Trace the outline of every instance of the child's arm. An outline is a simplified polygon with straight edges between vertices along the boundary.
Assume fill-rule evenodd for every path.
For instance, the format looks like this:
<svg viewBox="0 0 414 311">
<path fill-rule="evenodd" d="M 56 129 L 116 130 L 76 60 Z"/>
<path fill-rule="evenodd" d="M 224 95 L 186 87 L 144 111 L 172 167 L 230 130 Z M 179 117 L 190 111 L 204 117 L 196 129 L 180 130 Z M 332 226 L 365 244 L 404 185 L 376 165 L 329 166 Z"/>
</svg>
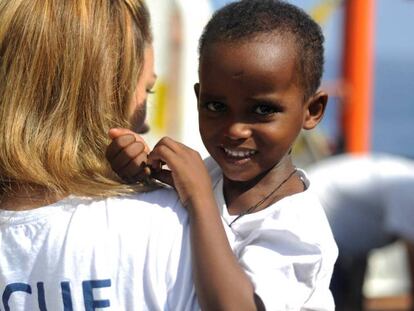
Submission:
<svg viewBox="0 0 414 311">
<path fill-rule="evenodd" d="M 156 173 L 156 177 L 163 173 L 162 180 L 166 182 L 169 174 L 173 180 L 175 187 L 183 204 L 188 210 L 190 218 L 190 226 L 192 242 L 193 267 L 196 289 L 200 305 L 203 310 L 256 310 L 254 290 L 250 281 L 238 262 L 232 251 L 223 227 L 212 189 L 211 181 L 200 155 L 195 151 L 169 138 L 163 138 L 155 147 L 148 157 L 150 162 L 164 161 L 172 172 L 164 171 Z"/>
<path fill-rule="evenodd" d="M 154 171 L 153 176 L 158 179 L 169 184 L 173 184 L 183 205 L 187 207 L 190 219 L 190 226 L 192 242 L 193 268 L 198 299 L 203 310 L 249 310 L 264 309 L 259 298 L 255 296 L 253 286 L 234 255 L 228 242 L 215 201 L 209 176 L 200 155 L 195 151 L 169 138 L 163 138 L 155 147 L 148 157 L 148 161 L 158 168 L 157 162 L 165 162 L 171 170 Z M 137 161 L 131 162 L 139 154 L 136 149 L 132 148 L 130 140 L 121 143 L 119 138 L 112 144 L 109 161 L 112 162 L 118 157 L 122 159 L 111 165 L 120 176 L 131 176 L 141 170 Z M 124 171 L 131 165 L 125 165 L 125 159 L 129 159 L 129 163 L 136 163 L 132 174 Z M 123 166 L 116 163 L 123 162 Z"/>
</svg>

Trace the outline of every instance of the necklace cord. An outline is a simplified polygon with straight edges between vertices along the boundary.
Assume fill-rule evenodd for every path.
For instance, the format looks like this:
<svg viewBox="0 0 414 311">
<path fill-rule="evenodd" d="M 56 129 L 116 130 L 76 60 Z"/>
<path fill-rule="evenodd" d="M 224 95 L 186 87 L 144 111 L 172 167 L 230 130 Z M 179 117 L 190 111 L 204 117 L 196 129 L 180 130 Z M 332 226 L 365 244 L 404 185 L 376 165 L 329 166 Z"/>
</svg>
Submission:
<svg viewBox="0 0 414 311">
<path fill-rule="evenodd" d="M 238 215 L 228 226 L 230 227 L 238 220 L 242 217 L 253 212 L 276 192 L 294 175 L 297 171 L 297 168 L 294 168 L 290 174 L 275 188 L 268 194 L 259 201 L 254 205 L 250 207 L 246 210 Z"/>
</svg>

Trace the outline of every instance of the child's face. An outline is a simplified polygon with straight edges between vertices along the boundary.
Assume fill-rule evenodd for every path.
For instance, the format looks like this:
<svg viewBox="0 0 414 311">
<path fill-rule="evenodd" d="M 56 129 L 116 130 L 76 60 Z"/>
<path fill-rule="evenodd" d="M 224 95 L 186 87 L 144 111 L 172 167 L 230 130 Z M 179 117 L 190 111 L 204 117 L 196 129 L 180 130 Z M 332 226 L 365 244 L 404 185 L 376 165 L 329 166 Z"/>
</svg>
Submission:
<svg viewBox="0 0 414 311">
<path fill-rule="evenodd" d="M 300 73 L 296 62 L 294 45 L 286 40 L 273 38 L 272 40 L 255 40 L 239 43 L 214 43 L 206 49 L 200 60 L 199 76 L 201 84 L 194 86 L 199 100 L 199 121 L 200 131 L 205 147 L 222 168 L 224 174 L 228 179 L 238 181 L 247 181 L 269 170 L 287 154 L 303 126 L 306 118 L 307 106 L 304 102 L 304 92 L 298 81 Z"/>
</svg>

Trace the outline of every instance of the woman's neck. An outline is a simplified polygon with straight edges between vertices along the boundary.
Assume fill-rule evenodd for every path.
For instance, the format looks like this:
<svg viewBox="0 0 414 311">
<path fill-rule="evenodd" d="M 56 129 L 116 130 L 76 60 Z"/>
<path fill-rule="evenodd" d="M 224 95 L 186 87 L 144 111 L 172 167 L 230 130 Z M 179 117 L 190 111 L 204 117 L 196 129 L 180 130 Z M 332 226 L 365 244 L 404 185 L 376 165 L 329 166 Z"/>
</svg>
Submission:
<svg viewBox="0 0 414 311">
<path fill-rule="evenodd" d="M 14 184 L 6 186 L 0 194 L 0 209 L 6 210 L 19 211 L 28 210 L 37 208 L 49 205 L 63 199 L 64 195 L 60 194 L 60 195 L 44 187 L 32 185 L 23 184 Z"/>
</svg>

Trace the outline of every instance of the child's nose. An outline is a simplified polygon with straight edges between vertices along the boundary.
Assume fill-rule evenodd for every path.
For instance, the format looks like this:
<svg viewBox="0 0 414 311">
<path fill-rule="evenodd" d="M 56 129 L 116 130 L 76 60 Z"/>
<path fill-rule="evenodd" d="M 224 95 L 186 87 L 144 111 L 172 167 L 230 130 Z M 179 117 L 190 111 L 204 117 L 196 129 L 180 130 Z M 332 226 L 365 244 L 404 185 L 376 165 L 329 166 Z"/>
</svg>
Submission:
<svg viewBox="0 0 414 311">
<path fill-rule="evenodd" d="M 226 135 L 229 138 L 234 140 L 247 138 L 251 136 L 251 129 L 249 125 L 249 124 L 241 122 L 235 122 L 230 124 L 229 123 Z"/>
</svg>

